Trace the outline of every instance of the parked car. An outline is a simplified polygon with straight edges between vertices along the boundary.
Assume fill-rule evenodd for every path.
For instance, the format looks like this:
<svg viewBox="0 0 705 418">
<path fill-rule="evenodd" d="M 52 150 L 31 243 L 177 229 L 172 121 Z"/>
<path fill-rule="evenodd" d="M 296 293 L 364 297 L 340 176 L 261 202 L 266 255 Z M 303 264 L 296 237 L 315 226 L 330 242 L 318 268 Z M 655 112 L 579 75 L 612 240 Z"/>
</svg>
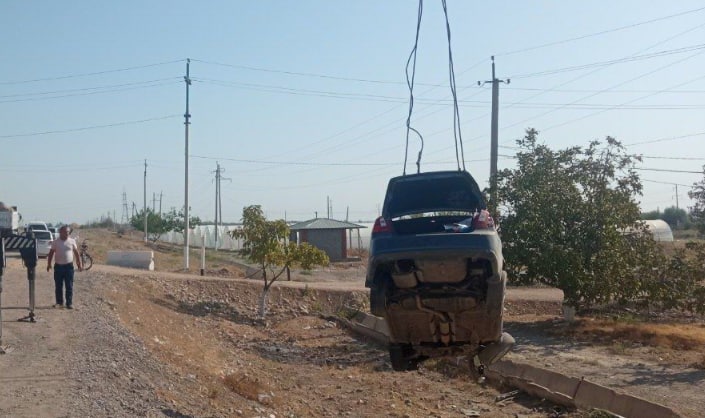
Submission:
<svg viewBox="0 0 705 418">
<path fill-rule="evenodd" d="M 503 307 L 507 277 L 503 267 L 502 245 L 478 185 L 470 174 L 464 171 L 440 171 L 400 176 L 389 180 L 381 217 L 376 220 L 371 235 L 366 285 L 370 290 L 370 309 L 372 314 L 385 318 L 390 332 L 389 354 L 393 369 L 399 371 L 415 369 L 426 358 L 466 356 L 478 372 L 499 359 L 513 346 L 514 339 L 503 331 Z"/>
<path fill-rule="evenodd" d="M 54 239 L 52 233 L 49 231 L 38 230 L 34 230 L 33 233 L 36 239 L 37 251 L 37 257 L 46 257 L 50 251 L 51 243 Z"/>
<path fill-rule="evenodd" d="M 43 231 L 49 231 L 49 229 L 46 223 L 42 221 L 34 221 L 27 223 L 25 226 L 25 233 L 27 233 L 30 231 L 34 231 L 38 230 Z"/>
</svg>

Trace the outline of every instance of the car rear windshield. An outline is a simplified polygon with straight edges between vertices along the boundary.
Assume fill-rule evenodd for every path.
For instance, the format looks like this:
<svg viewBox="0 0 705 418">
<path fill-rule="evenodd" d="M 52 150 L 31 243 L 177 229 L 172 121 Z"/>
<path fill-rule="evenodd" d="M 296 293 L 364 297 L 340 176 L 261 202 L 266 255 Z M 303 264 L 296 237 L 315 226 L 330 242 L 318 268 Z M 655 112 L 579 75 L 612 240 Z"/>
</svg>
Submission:
<svg viewBox="0 0 705 418">
<path fill-rule="evenodd" d="M 393 219 L 415 214 L 431 215 L 472 213 L 476 210 L 484 207 L 484 201 L 477 185 L 472 177 L 466 172 L 434 172 L 417 175 L 403 176 L 392 179 L 388 187 L 384 210 L 386 218 Z"/>
</svg>

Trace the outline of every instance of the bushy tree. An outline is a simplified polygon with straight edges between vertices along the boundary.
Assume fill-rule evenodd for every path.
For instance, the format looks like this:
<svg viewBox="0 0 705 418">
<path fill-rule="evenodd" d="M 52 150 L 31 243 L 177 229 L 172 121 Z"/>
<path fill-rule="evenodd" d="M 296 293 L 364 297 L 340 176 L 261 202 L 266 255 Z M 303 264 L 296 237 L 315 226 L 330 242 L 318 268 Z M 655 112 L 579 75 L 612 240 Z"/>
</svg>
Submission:
<svg viewBox="0 0 705 418">
<path fill-rule="evenodd" d="M 692 221 L 698 229 L 699 233 L 705 236 L 705 166 L 703 166 L 703 179 L 693 184 L 693 188 L 688 193 L 689 197 L 695 201 L 695 205 L 690 208 L 690 215 Z"/>
<path fill-rule="evenodd" d="M 504 170 L 498 174 L 498 202 L 503 210 L 501 221 L 507 267 L 514 280 L 525 283 L 542 283 L 563 289 L 566 304 L 581 308 L 601 303 L 616 302 L 623 306 L 628 303 L 647 308 L 676 309 L 705 313 L 705 288 L 701 283 L 705 273 L 705 243 L 688 243 L 685 248 L 675 250 L 673 255 L 666 255 L 662 247 L 652 239 L 651 234 L 639 218 L 638 206 L 634 199 L 641 191 L 641 184 L 633 168 L 636 157 L 626 154 L 620 143 L 608 137 L 605 145 L 593 140 L 586 149 L 576 147 L 555 151 L 538 143 L 536 130 L 528 130 L 526 136 L 518 142 L 521 150 L 517 155 L 517 168 Z"/>
<path fill-rule="evenodd" d="M 668 223 L 672 229 L 687 229 L 690 223 L 689 221 L 687 212 L 683 209 L 678 208 L 674 206 L 672 206 L 665 209 L 660 219 Z"/>
<path fill-rule="evenodd" d="M 530 128 L 524 138 L 517 142 L 521 150 L 517 155 L 517 168 L 504 170 L 498 173 L 498 202 L 502 211 L 502 236 L 509 268 L 520 281 L 543 283 L 563 289 L 566 303 L 578 307 L 609 301 L 619 295 L 625 276 L 631 274 L 637 265 L 637 258 L 634 252 L 634 242 L 644 245 L 645 229 L 639 222 L 640 211 L 633 197 L 641 192 L 641 185 L 633 166 L 635 157 L 626 154 L 619 142 L 608 137 L 604 145 L 598 141 L 591 142 L 587 148 L 575 147 L 554 151 L 545 145 L 538 144 L 538 132 Z M 631 238 L 625 231 L 633 231 Z"/>
<path fill-rule="evenodd" d="M 185 219 L 183 210 L 177 212 L 173 207 L 170 211 L 164 214 L 158 214 L 149 209 L 146 209 L 147 217 L 147 231 L 148 239 L 154 243 L 158 241 L 161 235 L 171 231 L 179 233 L 183 233 L 185 228 Z M 144 230 L 144 221 L 145 211 L 143 210 L 131 218 L 130 223 L 137 230 Z M 189 225 L 192 228 L 201 224 L 200 217 L 189 216 Z"/>
<path fill-rule="evenodd" d="M 265 319 L 268 293 L 273 283 L 285 272 L 290 268 L 299 265 L 306 270 L 318 265 L 327 265 L 329 261 L 327 255 L 319 249 L 307 243 L 299 244 L 288 242 L 289 228 L 284 220 L 267 220 L 260 205 L 251 205 L 243 209 L 242 228 L 229 232 L 233 238 L 243 239 L 242 253 L 250 260 L 260 266 L 263 282 L 263 289 L 260 299 L 259 315 L 261 319 Z"/>
<path fill-rule="evenodd" d="M 641 219 L 644 220 L 653 220 L 662 219 L 662 213 L 659 209 L 647 212 L 643 212 L 641 215 Z"/>
<path fill-rule="evenodd" d="M 130 219 L 130 223 L 137 231 L 144 231 L 144 225 L 145 213 L 147 218 L 147 239 L 155 243 L 158 241 L 161 235 L 169 231 L 169 230 L 162 216 L 148 209 L 139 212 Z"/>
</svg>

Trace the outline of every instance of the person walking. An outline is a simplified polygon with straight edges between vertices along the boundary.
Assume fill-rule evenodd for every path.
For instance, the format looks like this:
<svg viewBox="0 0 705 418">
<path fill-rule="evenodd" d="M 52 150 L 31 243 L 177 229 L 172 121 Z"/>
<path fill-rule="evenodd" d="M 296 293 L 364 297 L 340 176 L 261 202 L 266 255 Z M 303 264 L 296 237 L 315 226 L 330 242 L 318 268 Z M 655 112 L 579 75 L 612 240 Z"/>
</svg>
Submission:
<svg viewBox="0 0 705 418">
<path fill-rule="evenodd" d="M 47 258 L 47 273 L 52 269 L 52 260 L 56 257 L 54 268 L 55 296 L 56 305 L 53 305 L 58 308 L 62 307 L 64 302 L 63 291 L 65 285 L 65 300 L 67 309 L 73 309 L 73 293 L 74 261 L 79 271 L 82 271 L 81 259 L 75 239 L 69 237 L 70 228 L 64 224 L 59 230 L 59 238 L 52 241 Z"/>
</svg>

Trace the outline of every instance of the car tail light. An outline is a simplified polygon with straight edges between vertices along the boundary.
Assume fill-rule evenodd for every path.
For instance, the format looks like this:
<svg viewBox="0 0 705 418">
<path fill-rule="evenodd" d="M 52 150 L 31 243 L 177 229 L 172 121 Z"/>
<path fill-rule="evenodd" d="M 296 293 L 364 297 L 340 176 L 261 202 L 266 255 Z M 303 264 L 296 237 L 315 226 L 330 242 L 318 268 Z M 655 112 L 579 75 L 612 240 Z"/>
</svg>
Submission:
<svg viewBox="0 0 705 418">
<path fill-rule="evenodd" d="M 392 229 L 391 222 L 387 220 L 382 217 L 378 217 L 375 221 L 372 232 L 372 234 L 375 234 L 385 232 L 392 232 Z"/>
<path fill-rule="evenodd" d="M 481 210 L 473 219 L 472 223 L 473 229 L 477 230 L 478 229 L 495 229 L 495 226 L 493 218 L 487 210 Z"/>
</svg>

